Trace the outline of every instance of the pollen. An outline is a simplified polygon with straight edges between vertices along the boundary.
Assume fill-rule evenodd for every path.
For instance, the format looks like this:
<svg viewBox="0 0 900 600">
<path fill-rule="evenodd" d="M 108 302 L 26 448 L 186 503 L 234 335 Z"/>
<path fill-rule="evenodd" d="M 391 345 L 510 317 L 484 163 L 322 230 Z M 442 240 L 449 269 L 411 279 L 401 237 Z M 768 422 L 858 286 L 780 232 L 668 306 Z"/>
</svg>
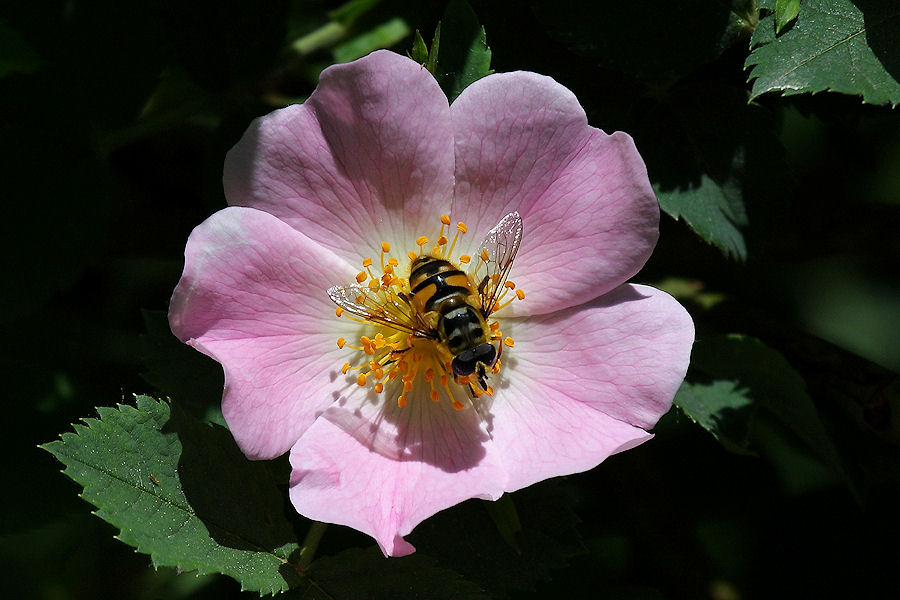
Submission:
<svg viewBox="0 0 900 600">
<path fill-rule="evenodd" d="M 503 337 L 499 322 L 494 320 L 483 323 L 485 339 L 496 349 L 497 361 L 479 366 L 479 375 L 456 375 L 452 367 L 454 359 L 461 351 L 452 352 L 438 327 L 442 314 L 440 309 L 424 310 L 429 300 L 447 284 L 426 278 L 429 285 L 418 287 L 416 294 L 411 290 L 409 278 L 411 263 L 425 256 L 448 262 L 463 273 L 452 274 L 454 284 L 470 292 L 454 292 L 458 301 L 466 302 L 487 316 L 516 299 L 524 299 L 524 293 L 511 281 L 505 281 L 508 263 L 504 266 L 504 249 L 489 240 L 484 242 L 476 255 L 454 253 L 461 236 L 468 233 L 467 226 L 460 220 L 454 227 L 449 214 L 440 215 L 440 226 L 415 238 L 415 248 L 392 257 L 392 243 L 381 241 L 379 258 L 365 257 L 361 259 L 362 270 L 355 275 L 355 285 L 339 286 L 328 290 L 337 305 L 335 315 L 360 324 L 359 337 L 337 339 L 337 347 L 356 356 L 339 368 L 348 385 L 355 384 L 386 396 L 385 402 L 396 402 L 401 409 L 411 403 L 430 400 L 435 403 L 446 401 L 457 411 L 475 405 L 480 397 L 493 395 L 494 389 L 486 383 L 485 376 L 492 378 L 501 372 L 499 356 L 503 347 L 511 348 L 515 345 L 511 337 Z"/>
</svg>

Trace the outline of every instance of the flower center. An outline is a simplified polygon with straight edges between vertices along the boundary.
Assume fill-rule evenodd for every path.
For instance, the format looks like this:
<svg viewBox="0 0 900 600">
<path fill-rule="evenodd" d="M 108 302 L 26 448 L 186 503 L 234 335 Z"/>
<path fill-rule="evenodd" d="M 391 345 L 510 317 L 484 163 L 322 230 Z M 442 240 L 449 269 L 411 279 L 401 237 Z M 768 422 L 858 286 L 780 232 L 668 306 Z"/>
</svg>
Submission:
<svg viewBox="0 0 900 600">
<path fill-rule="evenodd" d="M 402 409 L 412 397 L 425 396 L 413 390 L 426 390 L 431 401 L 440 402 L 443 396 L 457 410 L 464 408 L 463 400 L 467 394 L 474 400 L 485 394 L 492 397 L 495 389 L 487 383 L 488 376 L 500 374 L 502 349 L 515 346 L 512 337 L 503 338 L 499 322 L 490 317 L 513 301 L 524 299 L 525 293 L 505 277 L 510 268 L 521 232 L 521 221 L 515 213 L 516 235 L 511 254 L 509 241 L 492 231 L 474 258 L 466 253 L 454 258 L 453 254 L 460 237 L 468 232 L 466 225 L 459 221 L 453 229 L 448 215 L 441 215 L 441 227 L 434 243 L 424 234 L 415 240 L 418 249 L 406 253 L 403 267 L 398 259 L 391 255 L 391 243 L 382 241 L 380 259 L 364 258 L 355 284 L 331 287 L 328 292 L 337 305 L 336 314 L 368 326 L 357 344 L 339 337 L 337 346 L 363 353 L 361 361 L 345 363 L 341 370 L 345 375 L 355 371 L 357 385 L 372 386 L 376 394 L 388 393 Z"/>
</svg>

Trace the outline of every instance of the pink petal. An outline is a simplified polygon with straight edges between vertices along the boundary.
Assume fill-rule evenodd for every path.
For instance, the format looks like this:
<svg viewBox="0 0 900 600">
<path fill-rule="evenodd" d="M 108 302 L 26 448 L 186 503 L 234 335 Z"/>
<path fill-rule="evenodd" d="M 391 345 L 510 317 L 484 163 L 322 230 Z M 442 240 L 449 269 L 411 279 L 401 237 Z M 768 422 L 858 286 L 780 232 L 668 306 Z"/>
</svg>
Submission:
<svg viewBox="0 0 900 600">
<path fill-rule="evenodd" d="M 510 306 L 508 315 L 541 314 L 581 304 L 609 291 L 637 273 L 651 253 L 658 236 L 659 209 L 642 160 L 629 136 L 621 132 L 610 135 L 589 126 L 584 112 L 573 93 L 550 78 L 525 71 L 487 76 L 468 87 L 451 106 L 456 146 L 456 186 L 453 211 L 481 236 L 506 214 L 517 209 L 524 220 L 524 238 L 510 278 L 530 294 L 527 301 Z"/>
<path fill-rule="evenodd" d="M 419 523 L 435 513 L 472 497 L 495 499 L 502 494 L 505 478 L 504 469 L 486 453 L 489 441 L 484 422 L 471 406 L 457 412 L 445 399 L 435 404 L 425 394 L 410 398 L 406 407 L 399 409 L 388 389 L 378 396 L 353 385 L 345 395 L 306 431 L 291 451 L 292 474 L 290 496 L 298 512 L 311 519 L 346 525 L 373 536 L 387 556 L 403 556 L 415 550 L 404 538 Z"/>
<path fill-rule="evenodd" d="M 230 205 L 250 206 L 272 213 L 352 264 L 379 251 L 381 240 L 398 245 L 399 256 L 415 248 L 413 241 L 418 235 L 429 235 L 440 227 L 439 216 L 449 211 L 453 187 L 453 140 L 447 99 L 430 73 L 412 60 L 388 51 L 378 51 L 351 63 L 333 66 L 323 70 L 318 87 L 305 104 L 291 106 L 257 119 L 226 157 L 224 180 L 226 196 Z"/>
<path fill-rule="evenodd" d="M 505 384 L 501 383 L 491 407 L 493 448 L 502 458 L 511 478 L 506 491 L 519 489 L 545 478 L 588 470 L 616 452 L 631 448 L 652 437 L 647 432 L 669 408 L 687 369 L 695 330 L 688 312 L 669 295 L 651 287 L 625 285 L 586 305 L 536 318 L 503 320 L 503 331 L 516 339 L 503 370 Z"/>
<path fill-rule="evenodd" d="M 338 349 L 335 339 L 353 323 L 334 317 L 335 308 L 324 290 L 330 279 L 352 281 L 354 269 L 274 216 L 254 209 L 234 207 L 217 212 L 192 232 L 185 251 L 185 270 L 171 300 L 169 318 L 174 334 L 224 365 L 225 387 L 222 407 L 225 418 L 241 450 L 251 458 L 273 458 L 287 451 L 320 413 L 333 403 L 333 381 L 346 353 Z"/>
</svg>

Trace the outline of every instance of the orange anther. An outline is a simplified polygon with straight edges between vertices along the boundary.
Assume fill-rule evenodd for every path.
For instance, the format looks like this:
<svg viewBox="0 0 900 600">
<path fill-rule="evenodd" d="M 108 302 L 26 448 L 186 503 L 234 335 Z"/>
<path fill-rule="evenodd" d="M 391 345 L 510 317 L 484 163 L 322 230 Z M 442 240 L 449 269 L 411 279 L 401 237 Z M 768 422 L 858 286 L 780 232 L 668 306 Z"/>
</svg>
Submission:
<svg viewBox="0 0 900 600">
<path fill-rule="evenodd" d="M 368 267 L 372 266 L 373 262 L 372 257 L 368 257 L 363 260 L 362 265 L 364 267 Z"/>
<path fill-rule="evenodd" d="M 439 237 L 438 242 L 437 241 L 438 246 L 446 245 L 449 241 L 448 238 L 443 235 Z"/>
<path fill-rule="evenodd" d="M 350 363 L 346 363 L 342 366 L 341 370 L 342 374 L 346 374 L 350 369 L 351 367 Z"/>
<path fill-rule="evenodd" d="M 366 375 L 362 373 L 360 373 L 357 378 L 357 384 L 360 386 L 365 386 L 366 382 Z"/>
<path fill-rule="evenodd" d="M 410 261 L 414 261 L 418 256 L 419 255 L 412 251 L 411 250 L 408 254 L 408 257 Z"/>
<path fill-rule="evenodd" d="M 439 400 L 439 395 L 437 390 L 433 389 L 432 389 L 430 393 L 430 396 L 433 402 L 438 402 Z"/>
<path fill-rule="evenodd" d="M 513 338 L 509 337 L 506 337 L 503 342 L 506 346 L 510 348 L 514 346 L 514 342 Z"/>
<path fill-rule="evenodd" d="M 462 410 L 465 406 L 457 400 L 454 400 L 452 404 L 452 405 L 455 410 Z"/>
<path fill-rule="evenodd" d="M 450 219 L 448 215 L 441 215 L 440 219 L 441 219 L 442 224 L 446 226 L 450 224 Z"/>
<path fill-rule="evenodd" d="M 467 255 L 464 254 L 459 257 L 459 262 L 463 264 L 468 264 L 471 260 L 471 256 Z"/>
<path fill-rule="evenodd" d="M 467 226 L 462 222 L 458 222 L 457 227 L 457 228 L 461 233 L 465 234 L 467 231 Z"/>
<path fill-rule="evenodd" d="M 346 342 L 345 338 L 341 337 L 339 339 L 338 337 L 337 343 L 338 347 L 342 349 L 345 346 Z"/>
<path fill-rule="evenodd" d="M 481 260 L 486 262 L 489 260 L 490 256 L 487 250 L 483 249 L 480 254 L 480 256 Z"/>
<path fill-rule="evenodd" d="M 415 243 L 420 246 L 423 246 L 428 243 L 429 239 L 425 236 L 419 236 L 421 237 L 417 238 Z"/>
<path fill-rule="evenodd" d="M 506 288 L 510 289 L 514 289 L 516 288 L 516 284 L 511 281 L 506 281 L 504 285 Z"/>
<path fill-rule="evenodd" d="M 407 402 L 405 395 L 400 395 L 397 400 L 398 404 L 398 407 L 402 408 L 406 406 Z"/>
<path fill-rule="evenodd" d="M 384 241 L 381 244 L 381 249 L 383 253 L 389 253 L 391 248 L 390 244 L 388 242 Z"/>
<path fill-rule="evenodd" d="M 377 393 L 382 393 L 382 392 L 384 388 L 383 384 L 381 382 L 377 382 L 374 387 L 374 391 Z"/>
<path fill-rule="evenodd" d="M 336 309 L 336 316 L 340 317 L 343 313 L 344 312 L 344 308 L 340 306 L 339 305 Z"/>
<path fill-rule="evenodd" d="M 356 276 L 356 280 L 358 283 L 362 283 L 368 276 L 366 272 L 364 271 L 360 271 Z"/>
<path fill-rule="evenodd" d="M 516 292 L 517 299 L 524 300 L 525 296 L 525 294 L 523 290 L 521 289 L 517 289 Z"/>
</svg>

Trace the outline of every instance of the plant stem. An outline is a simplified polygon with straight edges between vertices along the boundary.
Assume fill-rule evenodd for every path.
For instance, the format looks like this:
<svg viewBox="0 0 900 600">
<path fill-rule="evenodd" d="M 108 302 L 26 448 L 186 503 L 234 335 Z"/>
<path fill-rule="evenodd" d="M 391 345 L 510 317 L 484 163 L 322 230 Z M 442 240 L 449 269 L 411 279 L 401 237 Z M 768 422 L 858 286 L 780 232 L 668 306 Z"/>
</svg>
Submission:
<svg viewBox="0 0 900 600">
<path fill-rule="evenodd" d="M 303 542 L 300 552 L 299 562 L 297 566 L 298 570 L 302 573 L 306 571 L 314 558 L 317 548 L 322 538 L 327 527 L 326 523 L 314 521 L 311 526 Z"/>
</svg>

